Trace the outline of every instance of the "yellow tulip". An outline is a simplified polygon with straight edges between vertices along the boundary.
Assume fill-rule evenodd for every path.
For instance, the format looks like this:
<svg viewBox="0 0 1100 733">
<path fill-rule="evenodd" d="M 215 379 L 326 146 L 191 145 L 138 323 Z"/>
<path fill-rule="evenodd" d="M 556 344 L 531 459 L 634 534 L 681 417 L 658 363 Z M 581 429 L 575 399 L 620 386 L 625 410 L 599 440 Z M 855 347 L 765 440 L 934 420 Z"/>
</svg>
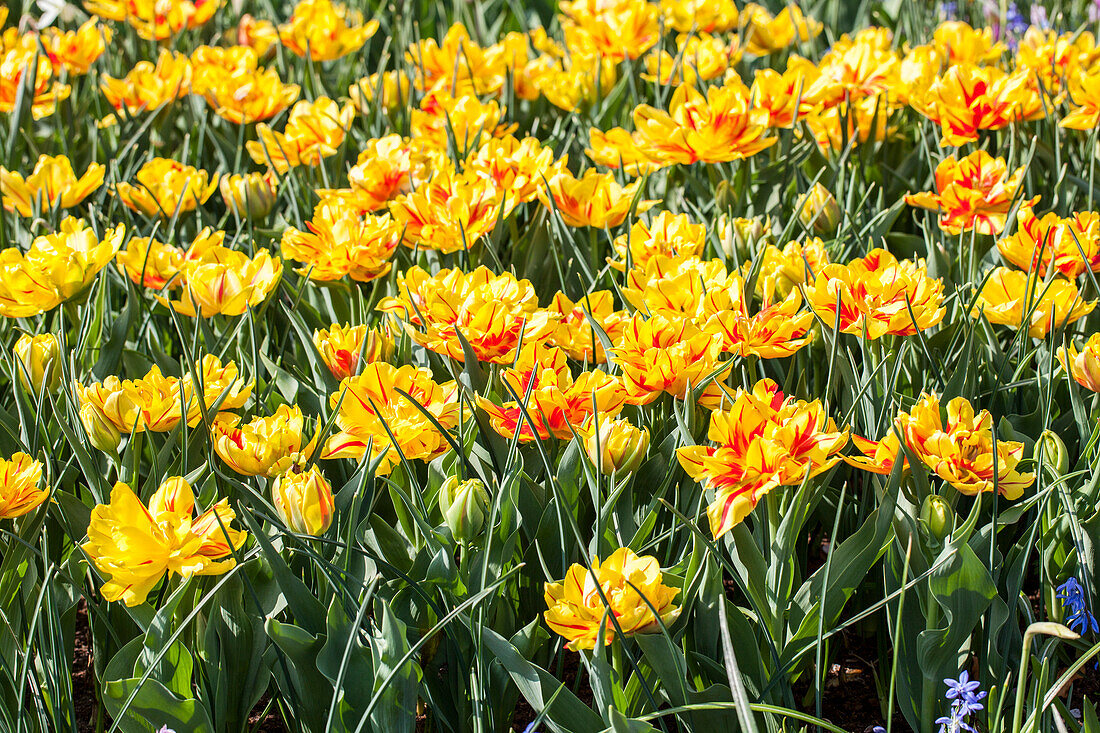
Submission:
<svg viewBox="0 0 1100 733">
<path fill-rule="evenodd" d="M 122 600 L 128 607 L 144 603 L 149 593 L 164 576 L 220 575 L 228 571 L 237 563 L 231 554 L 242 547 L 248 534 L 231 527 L 235 514 L 225 498 L 197 517 L 193 516 L 195 498 L 190 485 L 182 478 L 174 477 L 165 480 L 151 498 L 147 508 L 128 485 L 120 482 L 115 484 L 108 504 L 100 504 L 92 509 L 87 541 L 81 547 L 102 574 L 108 578 L 100 590 L 106 601 Z"/>
<path fill-rule="evenodd" d="M 591 570 L 581 564 L 572 564 L 563 581 L 545 584 L 544 594 L 548 609 L 543 616 L 551 629 L 568 640 L 566 646 L 571 650 L 594 649 L 602 626 L 604 645 L 611 644 L 620 628 L 625 636 L 659 631 L 662 625 L 667 626 L 677 619 L 681 609 L 672 604 L 679 590 L 665 585 L 659 562 L 652 556 L 638 556 L 628 548 L 620 548 L 603 562 L 597 557 L 593 559 Z"/>
<path fill-rule="evenodd" d="M 294 532 L 314 536 L 322 536 L 331 525 L 335 509 L 334 498 L 331 485 L 317 466 L 313 465 L 307 470 L 291 467 L 288 471 L 277 476 L 272 483 L 273 503 L 283 523 Z"/>
<path fill-rule="evenodd" d="M 51 332 L 32 336 L 24 333 L 14 346 L 15 364 L 21 384 L 28 392 L 37 395 L 44 391 L 54 391 L 60 385 L 61 366 L 60 347 L 57 338 Z"/>
<path fill-rule="evenodd" d="M 17 452 L 8 460 L 0 459 L 0 519 L 10 519 L 25 515 L 38 507 L 47 500 L 50 490 L 48 486 L 41 487 L 42 464 L 25 453 Z"/>
<path fill-rule="evenodd" d="M 237 414 L 223 412 L 215 416 L 211 424 L 211 441 L 216 454 L 236 472 L 243 475 L 273 477 L 310 458 L 314 447 L 314 441 L 304 445 L 303 425 L 304 419 L 301 410 L 296 406 L 281 405 L 270 417 L 256 417 L 247 423 Z"/>
<path fill-rule="evenodd" d="M 53 208 L 70 208 L 77 205 L 102 185 L 106 167 L 96 162 L 90 163 L 85 173 L 77 177 L 68 158 L 64 155 L 54 156 L 40 155 L 32 173 L 25 177 L 18 173 L 0 167 L 0 191 L 3 195 L 3 204 L 8 211 L 16 211 L 23 216 L 32 216 L 37 205 L 43 210 Z"/>
</svg>

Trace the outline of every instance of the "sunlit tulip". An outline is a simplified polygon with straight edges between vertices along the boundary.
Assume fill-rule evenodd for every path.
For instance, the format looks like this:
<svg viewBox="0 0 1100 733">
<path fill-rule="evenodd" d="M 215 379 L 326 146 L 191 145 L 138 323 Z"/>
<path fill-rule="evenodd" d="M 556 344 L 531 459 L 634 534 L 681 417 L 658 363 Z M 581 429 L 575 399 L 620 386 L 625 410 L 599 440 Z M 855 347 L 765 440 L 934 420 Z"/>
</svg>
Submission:
<svg viewBox="0 0 1100 733">
<path fill-rule="evenodd" d="M 257 126 L 259 141 L 247 141 L 246 148 L 253 161 L 261 165 L 270 165 L 280 173 L 286 173 L 290 168 L 302 165 L 318 166 L 322 159 L 332 156 L 343 142 L 354 116 L 354 108 L 349 104 L 341 106 L 331 99 L 322 97 L 311 103 L 303 100 L 296 103 L 291 110 L 283 132 L 275 132 L 263 122 Z"/>
<path fill-rule="evenodd" d="M 748 88 L 736 83 L 720 87 L 709 87 L 706 96 L 688 85 L 680 85 L 670 100 L 667 112 L 642 104 L 634 110 L 635 133 L 634 137 L 640 150 L 651 159 L 662 164 L 677 163 L 687 165 L 698 161 L 709 163 L 731 161 L 749 157 L 774 144 L 778 138 L 767 137 L 768 113 L 752 106 Z"/>
<path fill-rule="evenodd" d="M 288 470 L 294 465 L 309 459 L 313 449 L 313 443 L 306 444 L 303 435 L 304 420 L 301 410 L 296 406 L 281 405 L 270 417 L 256 417 L 247 422 L 234 413 L 221 412 L 211 421 L 211 443 L 219 458 L 237 473 L 248 476 L 264 476 L 273 477 Z"/>
<path fill-rule="evenodd" d="M 853 444 L 863 455 L 859 456 L 845 456 L 844 461 L 850 465 L 877 474 L 890 474 L 893 470 L 895 464 L 900 454 L 904 466 L 908 468 L 908 462 L 901 450 L 901 444 L 897 434 L 892 429 L 878 442 L 856 435 L 851 436 Z"/>
<path fill-rule="evenodd" d="M 178 299 L 174 300 L 158 295 L 157 300 L 181 315 L 206 318 L 216 315 L 239 316 L 247 310 L 264 302 L 277 286 L 282 276 L 282 264 L 280 258 L 273 258 L 266 249 L 259 249 L 252 259 L 242 252 L 219 246 L 197 259 L 186 261 L 181 270 L 183 291 Z"/>
<path fill-rule="evenodd" d="M 826 328 L 838 327 L 841 332 L 874 339 L 887 335 L 912 335 L 936 325 L 942 320 L 946 311 L 943 305 L 943 280 L 929 276 L 923 259 L 899 261 L 884 249 L 875 249 L 864 257 L 854 260 L 847 265 L 827 264 L 817 275 L 812 286 L 806 288 L 806 298 Z"/>
<path fill-rule="evenodd" d="M 197 28 L 211 19 L 222 4 L 221 0 L 173 0 L 167 3 L 162 0 L 85 0 L 84 5 L 88 12 L 105 19 L 128 22 L 142 38 L 155 41 L 165 41 L 188 29 Z"/>
<path fill-rule="evenodd" d="M 1076 380 L 1078 384 L 1094 392 L 1100 392 L 1100 334 L 1093 334 L 1088 340 L 1082 350 L 1078 351 L 1077 347 L 1071 340 L 1066 347 L 1059 348 L 1057 355 L 1063 369 Z"/>
<path fill-rule="evenodd" d="M 155 65 L 148 61 L 138 61 L 125 77 L 117 78 L 107 75 L 101 76 L 101 87 L 105 97 L 116 111 L 125 108 L 130 115 L 155 110 L 190 93 L 192 70 L 189 58 L 162 49 Z"/>
<path fill-rule="evenodd" d="M 624 222 L 629 212 L 642 213 L 659 202 L 652 200 L 638 200 L 636 207 L 633 203 L 641 181 L 636 181 L 626 186 L 620 186 L 613 175 L 599 173 L 594 169 L 588 169 L 580 180 L 564 169 L 547 180 L 547 185 L 538 189 L 538 199 L 550 210 L 559 213 L 567 225 L 576 227 L 615 228 Z"/>
<path fill-rule="evenodd" d="M 227 499 L 222 499 L 197 517 L 193 517 L 195 498 L 191 487 L 183 478 L 173 477 L 165 480 L 150 499 L 146 508 L 128 484 L 115 483 L 108 504 L 100 504 L 92 509 L 87 541 L 81 547 L 102 575 L 108 578 L 100 590 L 106 601 L 122 600 L 128 607 L 144 603 L 148 595 L 163 577 L 177 574 L 186 578 L 197 575 L 221 575 L 237 564 L 232 552 L 240 549 L 247 539 L 247 534 L 230 526 L 236 516 Z"/>
<path fill-rule="evenodd" d="M 322 537 L 331 525 L 335 510 L 335 504 L 332 487 L 316 464 L 304 470 L 294 466 L 275 478 L 272 484 L 273 503 L 280 518 L 289 529 L 299 534 Z"/>
<path fill-rule="evenodd" d="M 1012 73 L 1007 73 L 994 66 L 978 66 L 971 64 L 960 64 L 951 67 L 922 93 L 910 97 L 910 104 L 919 112 L 940 126 L 942 134 L 941 146 L 957 146 L 979 140 L 979 131 L 1003 129 L 1013 122 L 1042 118 L 1047 114 L 1040 93 L 1031 83 L 1026 70 L 1020 69 Z"/>
<path fill-rule="evenodd" d="M 553 176 L 561 166 L 555 164 L 553 150 L 542 145 L 535 137 L 526 137 L 521 141 L 510 135 L 500 138 L 489 139 L 467 157 L 464 170 L 477 177 L 491 181 L 510 206 L 531 201 L 535 198 L 545 179 Z"/>
<path fill-rule="evenodd" d="M 680 400 L 686 398 L 688 387 L 698 389 L 707 378 L 714 377 L 700 396 L 700 404 L 710 407 L 720 401 L 722 392 L 716 383 L 723 380 L 732 368 L 720 361 L 722 341 L 719 335 L 705 333 L 682 317 L 658 315 L 648 319 L 636 314 L 626 325 L 619 340 L 613 346 L 613 361 L 620 367 L 629 402 L 636 404 L 648 404 L 667 392 Z"/>
<path fill-rule="evenodd" d="M 219 189 L 227 208 L 242 218 L 264 219 L 274 208 L 277 194 L 277 185 L 275 175 L 269 171 L 263 174 L 256 173 L 224 175 L 220 178 Z"/>
<path fill-rule="evenodd" d="M 71 87 L 56 80 L 51 62 L 45 54 L 37 54 L 37 45 L 29 49 L 12 49 L 6 52 L 0 49 L 0 112 L 13 113 L 18 101 L 30 109 L 32 117 L 36 120 L 52 115 L 60 102 L 68 98 L 71 92 Z"/>
<path fill-rule="evenodd" d="M 439 150 L 447 150 L 453 147 L 458 155 L 465 155 L 480 146 L 487 138 L 503 136 L 515 131 L 516 125 L 500 124 L 504 113 L 500 105 L 494 101 L 482 102 L 478 97 L 468 93 L 451 94 L 449 90 L 439 89 L 425 95 L 418 108 L 411 109 L 411 138 Z"/>
<path fill-rule="evenodd" d="M 804 226 L 822 236 L 836 232 L 840 222 L 842 214 L 836 200 L 828 189 L 820 183 L 815 183 L 809 192 L 800 196 L 796 202 L 795 207 L 799 214 L 799 219 Z"/>
<path fill-rule="evenodd" d="M 574 651 L 594 648 L 603 631 L 603 643 L 608 646 L 620 631 L 626 636 L 642 633 L 656 633 L 677 619 L 681 609 L 672 603 L 679 591 L 663 583 L 664 578 L 658 560 L 650 556 L 638 556 L 628 548 L 620 548 L 603 562 L 594 557 L 591 568 L 573 563 L 563 581 L 545 584 L 544 596 L 549 609 L 543 614 L 548 626 L 567 640 L 566 648 Z"/>
<path fill-rule="evenodd" d="M 1017 230 L 1015 234 L 998 240 L 997 247 L 1006 260 L 1027 271 L 1033 271 L 1043 278 L 1051 268 L 1059 274 L 1072 279 L 1089 270 L 1100 271 L 1100 214 L 1093 212 L 1079 212 L 1068 218 L 1061 218 L 1055 213 L 1048 213 L 1040 218 L 1035 215 L 1031 206 L 1024 206 L 1017 213 Z"/>
<path fill-rule="evenodd" d="M 483 482 L 476 478 L 460 481 L 457 476 L 451 475 L 439 489 L 438 504 L 446 525 L 450 530 L 455 540 L 466 545 L 481 533 L 487 520 L 491 505 L 491 498 Z"/>
<path fill-rule="evenodd" d="M 783 50 L 796 41 L 806 42 L 821 33 L 823 25 L 816 20 L 806 17 L 797 5 L 788 5 L 777 15 L 773 17 L 766 9 L 755 3 L 748 3 L 742 8 L 739 20 L 745 38 L 746 50 L 754 55 L 761 56 Z"/>
<path fill-rule="evenodd" d="M 716 540 L 744 520 L 764 495 L 780 486 L 795 485 L 830 468 L 841 459 L 837 454 L 847 442 L 847 432 L 839 431 L 832 419 L 828 417 L 819 401 L 807 402 L 782 394 L 775 382 L 765 379 L 756 383 L 752 390 L 738 389 L 728 410 L 715 411 L 711 414 L 708 439 L 715 447 L 691 446 L 677 449 L 679 461 L 690 476 L 716 493 L 707 510 L 711 531 Z"/>
<path fill-rule="evenodd" d="M 589 132 L 590 147 L 584 151 L 594 163 L 605 167 L 624 170 L 628 175 L 634 176 L 647 174 L 663 166 L 653 160 L 640 148 L 637 140 L 625 128 L 617 127 L 604 132 L 592 127 Z"/>
<path fill-rule="evenodd" d="M 655 256 L 664 256 L 675 259 L 687 257 L 701 257 L 706 247 L 706 229 L 704 225 L 695 223 L 686 215 L 661 211 L 650 222 L 638 221 L 631 228 L 629 233 L 618 236 L 613 242 L 616 258 L 607 260 L 613 268 L 622 271 L 631 268 L 644 270 Z"/>
<path fill-rule="evenodd" d="M 660 6 L 667 25 L 682 33 L 697 31 L 708 33 L 725 32 L 737 29 L 739 16 L 737 7 L 733 0 L 661 0 Z"/>
<path fill-rule="evenodd" d="M 594 420 L 577 432 L 584 441 L 585 449 L 590 460 L 603 473 L 608 475 L 630 473 L 636 470 L 644 459 L 650 442 L 648 429 L 635 427 L 626 419 L 616 419 L 600 414 L 598 418 L 598 428 Z"/>
<path fill-rule="evenodd" d="M 78 409 L 78 416 L 84 429 L 86 438 L 91 445 L 99 450 L 110 453 L 116 453 L 121 440 L 121 434 L 119 430 L 107 417 L 99 406 L 91 402 L 83 402 Z"/>
<path fill-rule="evenodd" d="M 1006 325 L 1018 330 L 1026 326 L 1029 334 L 1034 338 L 1045 338 L 1050 331 L 1067 326 L 1092 311 L 1097 302 L 1084 300 L 1073 282 L 1057 277 L 1047 283 L 1020 271 L 998 266 L 989 276 L 977 297 L 971 313 L 974 318 L 983 315 L 993 324 Z"/>
<path fill-rule="evenodd" d="M 626 393 L 617 379 L 600 370 L 583 372 L 574 378 L 567 362 L 567 355 L 560 350 L 536 344 L 526 347 L 517 359 L 516 366 L 503 372 L 500 378 L 507 387 L 502 394 L 512 398 L 501 405 L 478 395 L 477 404 L 488 414 L 491 426 L 499 434 L 509 439 L 516 435 L 522 443 L 554 437 L 567 441 L 595 412 L 611 418 L 621 410 L 626 400 Z"/>
<path fill-rule="evenodd" d="M 1082 71 L 1069 79 L 1068 86 L 1068 91 L 1071 107 L 1070 112 L 1063 117 L 1059 123 L 1061 127 L 1085 131 L 1090 131 L 1096 128 L 1100 122 L 1100 69 L 1091 69 L 1087 71 Z"/>
<path fill-rule="evenodd" d="M 586 294 L 575 303 L 561 292 L 556 293 L 546 312 L 558 316 L 558 322 L 548 337 L 548 342 L 561 349 L 572 358 L 582 362 L 593 364 L 607 362 L 607 355 L 602 341 L 594 329 L 593 322 L 601 329 L 612 344 L 617 340 L 630 316 L 626 311 L 616 310 L 612 291 L 602 290 Z"/>
<path fill-rule="evenodd" d="M 392 70 L 372 74 L 357 81 L 349 87 L 349 97 L 360 114 L 368 115 L 379 105 L 388 112 L 393 112 L 407 104 L 410 98 L 410 79 L 402 70 Z"/>
<path fill-rule="evenodd" d="M 460 361 L 466 360 L 459 332 L 478 359 L 500 364 L 511 364 L 516 359 L 516 350 L 521 343 L 532 344 L 545 339 L 554 328 L 558 316 L 538 309 L 538 298 L 529 280 L 518 280 L 509 274 L 495 275 L 483 265 L 467 275 L 458 269 L 442 270 L 432 277 L 418 265 L 397 276 L 398 296 L 383 299 L 377 307 L 423 329 L 406 328 L 415 342 L 429 349 Z"/>
<path fill-rule="evenodd" d="M 942 420 L 940 401 L 935 394 L 924 394 L 909 412 L 898 413 L 897 424 L 910 449 L 930 470 L 962 493 L 972 495 L 996 490 L 1008 500 L 1018 499 L 1035 480 L 1035 473 L 1021 474 L 1016 468 L 1023 457 L 1024 445 L 1018 442 L 997 440 L 994 446 L 991 415 L 986 409 L 976 413 L 969 401 L 962 397 L 956 397 L 947 404 L 947 421 Z"/>
<path fill-rule="evenodd" d="M 284 84 L 275 69 L 253 69 L 232 74 L 221 74 L 217 80 L 205 84 L 202 93 L 216 114 L 234 124 L 249 124 L 269 119 L 293 104 L 300 94 L 300 87 L 296 84 Z"/>
<path fill-rule="evenodd" d="M 364 23 L 362 14 L 330 0 L 299 0 L 288 23 L 279 26 L 279 37 L 283 45 L 299 56 L 311 58 L 315 61 L 327 61 L 339 58 L 361 48 L 369 38 L 377 32 L 379 25 L 377 19 Z"/>
<path fill-rule="evenodd" d="M 993 30 L 987 28 L 975 29 L 965 22 L 956 20 L 949 20 L 938 25 L 933 33 L 933 46 L 947 65 L 960 64 L 982 64 L 996 62 L 1007 49 L 1004 43 L 993 41 Z"/>
<path fill-rule="evenodd" d="M 207 411 L 222 411 L 238 409 L 244 405 L 251 396 L 255 383 L 243 378 L 236 363 L 230 360 L 224 363 L 215 355 L 207 354 L 196 362 L 196 373 L 189 373 L 181 380 L 185 397 L 189 405 L 188 422 L 193 427 L 201 421 L 202 415 L 199 399 Z"/>
<path fill-rule="evenodd" d="M 369 329 L 364 325 L 353 326 L 334 324 L 328 329 L 315 330 L 312 339 L 326 366 L 338 381 L 358 374 L 360 363 L 368 364 L 380 361 L 387 361 L 392 357 L 395 345 L 393 339 L 386 329 Z"/>
<path fill-rule="evenodd" d="M 405 240 L 409 245 L 446 254 L 472 248 L 479 238 L 491 232 L 498 220 L 508 215 L 513 202 L 506 202 L 494 182 L 471 174 L 457 174 L 447 171 L 438 174 L 411 193 L 398 197 L 389 208 L 397 227 L 404 230 Z"/>
<path fill-rule="evenodd" d="M 44 391 L 55 391 L 60 384 L 61 370 L 60 346 L 56 337 L 51 332 L 32 336 L 27 334 L 22 335 L 14 346 L 15 368 L 23 388 L 36 396 Z"/>
<path fill-rule="evenodd" d="M 317 281 L 331 281 L 347 276 L 358 282 L 369 282 L 388 274 L 391 268 L 391 260 L 402 239 L 402 226 L 387 215 L 359 214 L 343 207 L 323 202 L 316 209 L 312 221 L 307 224 L 309 231 L 303 231 L 290 227 L 285 230 L 281 242 L 281 250 L 284 257 L 304 264 L 296 271 Z"/>
<path fill-rule="evenodd" d="M 8 459 L 0 459 L 0 519 L 11 519 L 25 515 L 36 509 L 48 499 L 50 491 L 49 486 L 41 486 L 42 464 L 25 453 L 17 452 Z"/>
<path fill-rule="evenodd" d="M 811 238 L 803 242 L 791 241 L 781 249 L 772 243 L 765 247 L 756 280 L 756 292 L 765 302 L 773 302 L 784 299 L 799 286 L 813 283 L 817 275 L 830 261 L 821 239 Z M 752 267 L 750 263 L 745 270 L 746 277 Z"/>
<path fill-rule="evenodd" d="M 412 141 L 395 134 L 368 141 L 360 152 L 355 165 L 348 171 L 348 181 L 355 194 L 355 200 L 363 210 L 372 211 L 383 208 L 396 197 L 411 191 L 413 183 L 414 155 Z"/>
<path fill-rule="evenodd" d="M 218 186 L 218 175 L 212 177 L 205 171 L 165 158 L 153 158 L 142 166 L 135 175 L 136 184 L 121 182 L 115 185 L 115 193 L 128 208 L 151 217 L 169 218 L 181 213 L 193 210 L 206 201 Z"/>
<path fill-rule="evenodd" d="M 183 419 L 183 406 L 191 400 L 185 397 L 180 378 L 163 376 L 158 366 L 154 365 L 143 378 L 122 381 L 116 376 L 108 376 L 105 380 L 86 387 L 79 382 L 74 385 L 79 404 L 82 408 L 86 404 L 94 406 L 116 430 L 127 435 L 141 431 L 166 432 L 176 427 Z"/>
<path fill-rule="evenodd" d="M 375 362 L 365 366 L 360 374 L 343 380 L 339 389 L 330 396 L 330 406 L 336 413 L 336 425 L 339 429 L 326 442 L 322 458 L 349 458 L 361 460 L 369 454 L 370 460 L 380 460 L 377 475 L 386 475 L 404 458 L 410 460 L 430 460 L 448 451 L 451 445 L 435 425 L 449 431 L 457 429 L 460 414 L 456 382 L 436 383 L 429 370 L 410 366 L 395 367 L 384 362 Z"/>
<path fill-rule="evenodd" d="M 37 205 L 43 210 L 55 208 L 70 208 L 76 206 L 102 185 L 106 168 L 99 163 L 91 162 L 83 176 L 77 177 L 68 158 L 64 155 L 54 156 L 41 155 L 31 173 L 25 179 L 20 173 L 0 167 L 0 191 L 3 195 L 3 205 L 9 211 L 16 211 L 23 216 L 32 216 Z"/>
<path fill-rule="evenodd" d="M 561 22 L 568 44 L 571 48 L 593 52 L 610 59 L 618 60 L 638 58 L 660 39 L 659 12 L 657 5 L 643 0 L 563 0 L 560 4 Z"/>
<path fill-rule="evenodd" d="M 951 235 L 974 229 L 978 234 L 999 234 L 1004 228 L 1008 212 L 1019 189 L 1024 172 L 1023 166 L 1009 174 L 1004 158 L 992 158 L 986 151 L 978 150 L 959 160 L 950 156 L 937 165 L 935 176 L 936 191 L 905 195 L 905 200 L 909 205 L 939 211 L 939 227 Z M 1038 197 L 1024 203 L 1036 203 Z"/>
<path fill-rule="evenodd" d="M 112 29 L 100 24 L 96 18 L 92 18 L 80 25 L 75 31 L 62 31 L 54 26 L 42 29 L 40 36 L 41 42 L 55 68 L 55 73 L 60 74 L 64 69 L 70 76 L 87 74 L 92 64 L 102 56 L 113 36 Z"/>
</svg>

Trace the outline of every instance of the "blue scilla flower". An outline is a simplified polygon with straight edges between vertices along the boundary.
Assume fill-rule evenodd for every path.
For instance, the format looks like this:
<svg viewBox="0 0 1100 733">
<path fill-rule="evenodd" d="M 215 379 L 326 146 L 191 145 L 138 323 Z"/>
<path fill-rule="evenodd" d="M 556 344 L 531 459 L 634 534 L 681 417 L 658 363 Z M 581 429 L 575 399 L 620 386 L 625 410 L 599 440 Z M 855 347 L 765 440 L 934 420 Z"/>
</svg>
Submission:
<svg viewBox="0 0 1100 733">
<path fill-rule="evenodd" d="M 1076 577 L 1071 576 L 1067 581 L 1057 588 L 1056 598 L 1060 600 L 1067 614 L 1066 619 L 1066 625 L 1076 633 L 1083 635 L 1089 632 L 1100 633 L 1100 627 L 1095 616 L 1087 609 L 1087 603 L 1084 589 Z"/>
</svg>

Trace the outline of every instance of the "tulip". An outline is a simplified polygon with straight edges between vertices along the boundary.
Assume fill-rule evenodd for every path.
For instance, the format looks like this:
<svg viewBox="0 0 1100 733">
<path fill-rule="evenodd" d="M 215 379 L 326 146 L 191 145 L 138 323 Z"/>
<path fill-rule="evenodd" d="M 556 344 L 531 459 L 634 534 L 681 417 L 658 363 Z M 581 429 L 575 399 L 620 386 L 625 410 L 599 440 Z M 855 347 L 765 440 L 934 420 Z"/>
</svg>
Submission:
<svg viewBox="0 0 1100 733">
<path fill-rule="evenodd" d="M 1069 468 L 1069 456 L 1066 446 L 1058 434 L 1046 428 L 1041 434 L 1035 446 L 1035 458 L 1037 463 L 1041 461 L 1056 478 L 1064 476 Z"/>
<path fill-rule="evenodd" d="M 217 455 L 237 473 L 249 476 L 277 476 L 311 456 L 316 440 L 304 445 L 303 433 L 304 419 L 300 408 L 282 404 L 271 417 L 257 417 L 246 423 L 237 415 L 225 412 L 217 414 L 211 423 L 211 441 Z"/>
<path fill-rule="evenodd" d="M 819 235 L 826 235 L 835 233 L 840 222 L 841 216 L 841 211 L 831 192 L 819 183 L 815 183 L 809 193 L 801 195 L 794 206 L 799 213 L 799 219 L 804 226 L 812 229 Z"/>
<path fill-rule="evenodd" d="M 322 536 L 331 525 L 335 508 L 332 487 L 315 464 L 305 471 L 294 468 L 276 477 L 272 485 L 272 492 L 274 505 L 283 523 L 294 532 L 313 536 Z"/>
<path fill-rule="evenodd" d="M 598 430 L 591 427 L 586 433 L 585 446 L 589 459 L 603 474 L 630 473 L 635 471 L 644 459 L 649 445 L 649 433 L 647 429 L 636 428 L 627 419 L 601 419 Z"/>
<path fill-rule="evenodd" d="M 92 446 L 107 453 L 116 453 L 121 440 L 121 434 L 119 430 L 107 417 L 103 410 L 94 403 L 87 402 L 80 405 L 78 415 L 87 437 Z"/>
<path fill-rule="evenodd" d="M 930 495 L 923 501 L 920 512 L 920 522 L 934 540 L 938 543 L 942 543 L 953 531 L 955 523 L 955 514 L 949 503 L 939 495 Z"/>
<path fill-rule="evenodd" d="M 254 173 L 224 176 L 220 179 L 219 188 L 223 199 L 228 209 L 243 218 L 262 219 L 270 213 L 276 201 L 277 187 L 274 175 L 270 171 L 266 174 Z"/>
<path fill-rule="evenodd" d="M 59 342 L 51 332 L 32 336 L 25 334 L 15 344 L 14 351 L 19 378 L 24 389 L 33 394 L 56 390 L 60 383 L 61 363 Z"/>
<path fill-rule="evenodd" d="M 92 509 L 87 542 L 80 546 L 99 571 L 109 578 L 100 589 L 106 601 L 122 600 L 128 607 L 144 603 L 149 593 L 165 575 L 179 574 L 184 577 L 224 574 L 235 566 L 234 551 L 242 548 L 248 534 L 230 526 L 236 515 L 224 498 L 197 517 L 193 517 L 195 498 L 190 486 L 183 478 L 173 477 L 165 480 L 153 495 L 146 508 L 128 484 L 115 483 L 108 504 L 100 504 Z"/>
<path fill-rule="evenodd" d="M 548 609 L 543 615 L 549 627 L 567 640 L 566 647 L 571 650 L 593 649 L 603 627 L 603 643 L 609 646 L 620 630 L 626 636 L 642 633 L 653 633 L 670 624 L 679 616 L 680 608 L 672 604 L 679 590 L 663 583 L 664 577 L 657 558 L 649 556 L 638 556 L 628 548 L 620 548 L 603 562 L 596 556 L 590 569 L 577 563 L 569 567 L 565 580 L 544 584 L 544 596 Z"/>
<path fill-rule="evenodd" d="M 3 205 L 9 211 L 16 211 L 23 216 L 31 216 L 39 202 L 44 210 L 54 207 L 69 208 L 76 206 L 102 185 L 106 168 L 99 163 L 91 162 L 83 176 L 77 177 L 68 158 L 62 155 L 53 157 L 42 154 L 36 163 L 32 173 L 25 177 L 18 173 L 0 167 L 0 191 L 3 195 Z"/>
<path fill-rule="evenodd" d="M 659 163 L 689 165 L 695 162 L 714 163 L 738 160 L 750 157 L 774 144 L 778 138 L 766 136 L 769 117 L 767 112 L 752 105 L 748 89 L 739 83 L 708 87 L 706 96 L 687 84 L 679 86 L 670 101 L 668 112 L 643 104 L 634 109 L 635 136 L 639 149 L 652 160 Z"/>
<path fill-rule="evenodd" d="M 353 326 L 334 324 L 328 329 L 317 329 L 313 335 L 313 342 L 328 369 L 337 380 L 342 380 L 357 374 L 361 357 L 364 364 L 391 360 L 394 350 L 394 340 L 386 329 L 369 329 L 364 325 Z"/>
<path fill-rule="evenodd" d="M 12 455 L 10 459 L 0 459 L 0 519 L 12 519 L 29 513 L 45 502 L 49 495 L 49 487 L 40 487 L 43 464 L 21 451 Z"/>
<path fill-rule="evenodd" d="M 491 504 L 491 499 L 485 485 L 477 478 L 460 482 L 456 476 L 451 476 L 440 487 L 438 501 L 445 522 L 455 540 L 461 544 L 468 544 L 479 535 L 484 527 Z"/>
</svg>

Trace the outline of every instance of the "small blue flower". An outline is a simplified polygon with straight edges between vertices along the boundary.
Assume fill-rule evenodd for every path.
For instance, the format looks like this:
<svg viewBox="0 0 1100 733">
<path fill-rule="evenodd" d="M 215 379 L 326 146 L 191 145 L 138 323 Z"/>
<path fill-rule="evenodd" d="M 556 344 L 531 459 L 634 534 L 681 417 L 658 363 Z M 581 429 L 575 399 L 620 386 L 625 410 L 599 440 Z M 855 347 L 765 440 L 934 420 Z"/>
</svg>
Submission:
<svg viewBox="0 0 1100 733">
<path fill-rule="evenodd" d="M 1063 608 L 1066 612 L 1066 625 L 1076 633 L 1083 635 L 1089 632 L 1100 633 L 1100 627 L 1095 616 L 1088 610 L 1086 598 L 1084 589 L 1076 577 L 1071 576 L 1067 581 L 1057 588 L 1056 598 L 1062 601 Z"/>
</svg>

